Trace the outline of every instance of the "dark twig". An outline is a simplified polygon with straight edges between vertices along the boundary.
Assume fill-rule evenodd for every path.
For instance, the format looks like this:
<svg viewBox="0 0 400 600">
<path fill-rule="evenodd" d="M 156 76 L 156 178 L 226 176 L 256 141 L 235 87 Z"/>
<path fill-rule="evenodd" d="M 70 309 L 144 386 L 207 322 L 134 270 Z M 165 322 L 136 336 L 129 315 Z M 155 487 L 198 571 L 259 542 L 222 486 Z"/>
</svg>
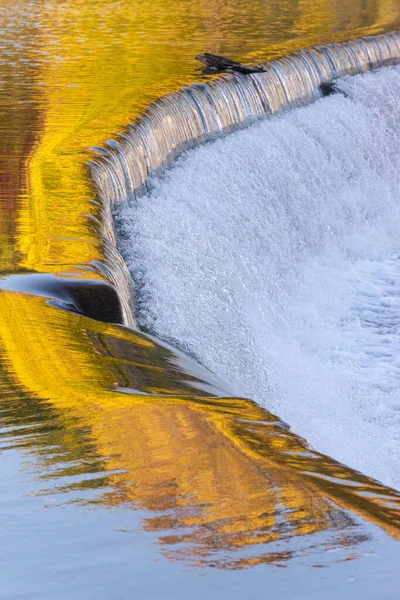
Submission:
<svg viewBox="0 0 400 600">
<path fill-rule="evenodd" d="M 260 65 L 252 66 L 237 62 L 225 57 L 216 55 L 209 53 L 205 53 L 202 55 L 197 55 L 196 59 L 205 64 L 208 70 L 216 72 L 227 71 L 232 72 L 238 72 L 243 74 L 247 74 L 263 72 L 267 69 Z"/>
</svg>

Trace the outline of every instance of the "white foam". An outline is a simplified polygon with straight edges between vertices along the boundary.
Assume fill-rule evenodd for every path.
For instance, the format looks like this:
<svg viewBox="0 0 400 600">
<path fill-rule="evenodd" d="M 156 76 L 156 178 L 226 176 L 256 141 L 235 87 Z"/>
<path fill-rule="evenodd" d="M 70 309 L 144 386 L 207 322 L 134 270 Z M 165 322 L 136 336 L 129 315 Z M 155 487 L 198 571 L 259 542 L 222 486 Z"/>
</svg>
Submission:
<svg viewBox="0 0 400 600">
<path fill-rule="evenodd" d="M 400 488 L 400 205 L 399 201 L 400 131 L 400 68 L 395 67 L 341 81 L 340 86 L 349 96 L 333 95 L 305 108 L 276 117 L 186 154 L 163 178 L 155 181 L 152 193 L 120 211 L 117 217 L 121 248 L 137 286 L 139 323 L 159 336 L 175 342 L 194 353 L 206 366 L 235 387 L 238 395 L 251 397 L 276 413 L 319 450 L 390 485 Z"/>
</svg>

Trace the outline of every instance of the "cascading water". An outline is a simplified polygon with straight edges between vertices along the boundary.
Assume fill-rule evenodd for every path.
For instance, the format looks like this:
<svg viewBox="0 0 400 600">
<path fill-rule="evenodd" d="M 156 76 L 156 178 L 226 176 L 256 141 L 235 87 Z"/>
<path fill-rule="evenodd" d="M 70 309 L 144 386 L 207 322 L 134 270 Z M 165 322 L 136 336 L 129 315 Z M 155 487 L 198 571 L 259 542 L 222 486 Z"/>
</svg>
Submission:
<svg viewBox="0 0 400 600">
<path fill-rule="evenodd" d="M 111 203 L 131 199 L 132 203 L 118 203 L 116 218 L 122 251 L 135 283 L 138 324 L 190 351 L 242 395 L 252 397 L 283 418 L 318 449 L 390 485 L 399 487 L 399 366 L 396 356 L 400 316 L 400 265 L 398 258 L 400 112 L 397 101 L 400 91 L 400 70 L 394 67 L 337 82 L 339 93 L 309 106 L 266 121 L 185 156 L 169 174 L 148 184 L 148 178 L 187 148 L 281 110 L 320 98 L 320 84 L 341 76 L 368 71 L 373 67 L 399 62 L 399 36 L 390 35 L 309 51 L 272 63 L 266 74 L 230 77 L 202 86 L 194 86 L 161 100 L 99 160 L 92 164 L 92 174 L 103 198 Z M 147 188 L 151 194 L 140 197 Z"/>
<path fill-rule="evenodd" d="M 399 201 L 400 157 L 400 67 L 341 81 L 338 86 L 349 97 L 339 94 L 267 122 L 198 150 L 182 159 L 173 171 L 154 183 L 153 192 L 119 214 L 122 252 L 137 284 L 139 324 L 190 349 L 205 365 L 236 387 L 237 394 L 252 397 L 282 417 L 321 450 L 391 485 L 400 485 L 398 473 L 400 430 L 399 362 L 400 338 L 400 206 Z"/>
</svg>

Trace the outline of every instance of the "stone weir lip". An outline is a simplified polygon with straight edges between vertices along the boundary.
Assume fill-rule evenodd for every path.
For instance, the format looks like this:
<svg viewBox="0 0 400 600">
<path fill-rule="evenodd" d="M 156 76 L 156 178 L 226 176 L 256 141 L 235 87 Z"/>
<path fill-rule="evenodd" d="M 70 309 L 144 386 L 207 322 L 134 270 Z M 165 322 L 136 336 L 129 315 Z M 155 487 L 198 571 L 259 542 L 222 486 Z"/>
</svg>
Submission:
<svg viewBox="0 0 400 600">
<path fill-rule="evenodd" d="M 48 299 L 51 305 L 103 322 L 110 323 L 123 324 L 123 315 L 118 294 L 111 284 L 104 281 L 98 281 L 91 279 L 64 276 L 42 273 L 32 274 L 14 274 L 0 280 L 0 290 L 4 290 L 40 296 Z"/>
<path fill-rule="evenodd" d="M 228 73 L 205 82 L 192 84 L 162 97 L 153 103 L 114 140 L 108 140 L 105 147 L 91 147 L 95 154 L 89 162 L 91 177 L 101 204 L 106 212 L 116 204 L 133 200 L 151 189 L 151 180 L 169 166 L 180 155 L 187 150 L 284 111 L 310 103 L 322 97 L 336 92 L 335 81 L 340 77 L 359 74 L 382 67 L 398 64 L 400 60 L 400 32 L 394 32 L 305 49 L 274 60 L 259 64 L 257 72 L 246 74 L 236 72 Z"/>
</svg>

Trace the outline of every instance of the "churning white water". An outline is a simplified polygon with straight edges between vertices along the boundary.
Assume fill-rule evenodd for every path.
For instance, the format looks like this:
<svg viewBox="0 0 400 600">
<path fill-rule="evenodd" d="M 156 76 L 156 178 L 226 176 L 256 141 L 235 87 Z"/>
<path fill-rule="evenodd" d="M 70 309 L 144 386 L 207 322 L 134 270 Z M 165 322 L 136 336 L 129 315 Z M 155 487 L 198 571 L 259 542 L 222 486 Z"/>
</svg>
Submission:
<svg viewBox="0 0 400 600">
<path fill-rule="evenodd" d="M 320 100 L 314 104 L 270 119 L 184 155 L 161 179 L 155 180 L 151 194 L 119 209 L 116 217 L 120 246 L 136 285 L 138 321 L 140 325 L 190 351 L 210 369 L 230 383 L 238 395 L 250 397 L 277 414 L 319 450 L 386 483 L 400 488 L 400 67 L 393 67 L 340 81 L 338 87 L 344 92 Z"/>
</svg>

